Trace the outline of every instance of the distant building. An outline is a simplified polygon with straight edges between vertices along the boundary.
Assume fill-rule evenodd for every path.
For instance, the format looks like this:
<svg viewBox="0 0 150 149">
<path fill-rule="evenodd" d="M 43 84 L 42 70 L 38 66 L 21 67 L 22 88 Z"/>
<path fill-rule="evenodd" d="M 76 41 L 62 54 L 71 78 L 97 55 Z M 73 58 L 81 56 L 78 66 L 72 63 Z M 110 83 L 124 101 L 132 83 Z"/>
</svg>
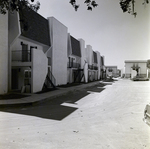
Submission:
<svg viewBox="0 0 150 149">
<path fill-rule="evenodd" d="M 105 66 L 106 70 L 106 75 L 108 76 L 117 77 L 119 75 L 118 72 L 117 66 Z"/>
<path fill-rule="evenodd" d="M 148 77 L 148 71 L 147 64 L 147 60 L 126 60 L 125 63 L 125 77 L 128 78 L 132 78 L 136 76 L 137 75 L 144 77 Z"/>
</svg>

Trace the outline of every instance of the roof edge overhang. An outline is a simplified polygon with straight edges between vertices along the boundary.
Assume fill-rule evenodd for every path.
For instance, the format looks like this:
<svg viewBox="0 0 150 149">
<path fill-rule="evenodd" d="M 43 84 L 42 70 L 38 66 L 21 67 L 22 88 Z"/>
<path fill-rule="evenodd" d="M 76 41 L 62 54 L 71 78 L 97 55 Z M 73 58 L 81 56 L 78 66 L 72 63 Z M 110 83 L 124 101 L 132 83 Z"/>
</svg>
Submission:
<svg viewBox="0 0 150 149">
<path fill-rule="evenodd" d="M 147 63 L 147 60 L 125 60 L 125 63 Z"/>
<path fill-rule="evenodd" d="M 37 44 L 43 47 L 47 47 L 48 50 L 51 46 L 49 45 L 44 44 L 33 40 L 28 38 L 21 35 L 19 37 L 20 39 L 25 40 L 29 42 L 31 42 L 35 44 Z"/>
</svg>

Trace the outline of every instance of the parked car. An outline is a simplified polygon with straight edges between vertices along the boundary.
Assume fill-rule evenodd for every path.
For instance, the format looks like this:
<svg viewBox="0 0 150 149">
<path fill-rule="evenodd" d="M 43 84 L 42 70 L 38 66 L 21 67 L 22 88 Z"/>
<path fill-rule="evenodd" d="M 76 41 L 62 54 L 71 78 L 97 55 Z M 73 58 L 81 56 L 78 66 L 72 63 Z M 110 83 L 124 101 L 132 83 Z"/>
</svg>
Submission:
<svg viewBox="0 0 150 149">
<path fill-rule="evenodd" d="M 150 103 L 146 105 L 144 112 L 144 116 L 143 121 L 150 126 Z"/>
</svg>

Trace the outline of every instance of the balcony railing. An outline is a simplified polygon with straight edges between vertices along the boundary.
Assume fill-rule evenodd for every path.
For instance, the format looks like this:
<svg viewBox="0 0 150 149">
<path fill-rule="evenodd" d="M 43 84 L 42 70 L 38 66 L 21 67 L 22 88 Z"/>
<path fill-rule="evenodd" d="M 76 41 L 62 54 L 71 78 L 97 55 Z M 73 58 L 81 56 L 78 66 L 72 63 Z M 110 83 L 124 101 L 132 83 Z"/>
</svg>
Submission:
<svg viewBox="0 0 150 149">
<path fill-rule="evenodd" d="M 89 65 L 88 64 L 88 69 L 93 70 L 98 70 L 98 67 L 97 66 Z"/>
<path fill-rule="evenodd" d="M 15 50 L 17 51 L 12 51 L 12 61 L 26 62 L 31 62 L 31 51 L 29 50 Z"/>
<path fill-rule="evenodd" d="M 80 68 L 80 64 L 79 63 L 69 62 L 68 63 L 68 68 Z"/>
<path fill-rule="evenodd" d="M 94 66 L 94 70 L 98 70 L 98 67 L 96 66 Z"/>
</svg>

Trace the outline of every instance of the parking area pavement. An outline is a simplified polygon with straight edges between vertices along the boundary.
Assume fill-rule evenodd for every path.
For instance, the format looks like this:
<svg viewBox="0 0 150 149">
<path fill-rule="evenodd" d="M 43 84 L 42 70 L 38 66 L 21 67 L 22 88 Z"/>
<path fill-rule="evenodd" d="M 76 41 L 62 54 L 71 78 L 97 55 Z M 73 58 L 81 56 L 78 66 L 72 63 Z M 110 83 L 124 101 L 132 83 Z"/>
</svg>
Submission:
<svg viewBox="0 0 150 149">
<path fill-rule="evenodd" d="M 134 82 L 128 79 L 120 79 L 111 84 L 107 83 L 107 85 L 103 86 L 95 85 L 97 89 L 90 87 L 85 90 L 88 93 L 83 96 L 78 95 L 84 93 L 76 90 L 74 94 L 70 92 L 68 95 L 68 99 L 65 100 L 60 97 L 55 98 L 55 100 L 60 99 L 62 107 L 66 110 L 70 107 L 77 109 L 62 119 L 56 120 L 58 119 L 47 118 L 19 113 L 15 112 L 11 108 L 7 111 L 3 110 L 0 110 L 0 148 L 3 149 L 35 149 L 33 148 L 42 149 L 110 149 L 150 149 L 150 127 L 143 122 L 144 110 L 146 104 L 150 102 L 150 81 L 140 81 Z M 45 111 L 47 115 L 51 115 L 50 108 L 54 108 L 54 106 L 48 106 L 47 100 L 46 102 Z M 40 107 L 44 107 L 44 103 L 40 103 L 38 108 L 39 108 L 39 113 L 42 113 L 42 109 Z M 72 103 L 71 96 L 81 97 L 78 101 L 75 97 Z M 33 113 L 36 112 L 34 109 L 36 107 L 31 107 Z M 23 111 L 27 110 L 27 107 L 23 107 L 22 110 Z M 56 106 L 55 102 L 52 104 Z M 58 110 L 57 112 L 63 112 Z M 99 89 L 101 90 L 99 93 Z"/>
</svg>

